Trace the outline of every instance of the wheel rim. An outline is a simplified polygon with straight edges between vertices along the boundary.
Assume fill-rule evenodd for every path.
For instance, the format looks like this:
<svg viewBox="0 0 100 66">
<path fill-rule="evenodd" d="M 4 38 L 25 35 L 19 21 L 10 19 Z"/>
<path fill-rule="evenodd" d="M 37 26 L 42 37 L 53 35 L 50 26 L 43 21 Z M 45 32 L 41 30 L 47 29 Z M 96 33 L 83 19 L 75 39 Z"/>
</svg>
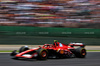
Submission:
<svg viewBox="0 0 100 66">
<path fill-rule="evenodd" d="M 82 50 L 82 55 L 86 55 L 86 51 L 84 50 Z"/>
<path fill-rule="evenodd" d="M 41 57 L 46 57 L 47 55 L 47 54 L 44 50 L 41 55 L 43 56 Z"/>
</svg>

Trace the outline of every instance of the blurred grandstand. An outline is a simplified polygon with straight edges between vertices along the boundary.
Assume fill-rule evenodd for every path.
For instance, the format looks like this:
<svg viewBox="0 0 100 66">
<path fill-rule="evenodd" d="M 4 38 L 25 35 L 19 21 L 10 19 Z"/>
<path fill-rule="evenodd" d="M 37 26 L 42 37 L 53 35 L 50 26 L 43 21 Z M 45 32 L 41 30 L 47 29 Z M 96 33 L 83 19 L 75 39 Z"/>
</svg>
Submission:
<svg viewBox="0 0 100 66">
<path fill-rule="evenodd" d="M 66 27 L 83 28 L 100 28 L 100 0 L 0 0 L 0 26 L 26 26 L 43 27 Z"/>
</svg>

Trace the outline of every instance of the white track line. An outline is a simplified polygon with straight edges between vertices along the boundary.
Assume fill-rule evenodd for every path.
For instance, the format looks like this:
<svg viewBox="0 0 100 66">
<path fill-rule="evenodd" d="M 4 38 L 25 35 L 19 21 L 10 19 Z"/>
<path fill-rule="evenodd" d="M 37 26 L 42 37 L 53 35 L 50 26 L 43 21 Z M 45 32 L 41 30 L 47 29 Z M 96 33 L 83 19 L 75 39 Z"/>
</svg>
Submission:
<svg viewBox="0 0 100 66">
<path fill-rule="evenodd" d="M 0 52 L 1 53 L 12 53 L 10 52 Z"/>
</svg>

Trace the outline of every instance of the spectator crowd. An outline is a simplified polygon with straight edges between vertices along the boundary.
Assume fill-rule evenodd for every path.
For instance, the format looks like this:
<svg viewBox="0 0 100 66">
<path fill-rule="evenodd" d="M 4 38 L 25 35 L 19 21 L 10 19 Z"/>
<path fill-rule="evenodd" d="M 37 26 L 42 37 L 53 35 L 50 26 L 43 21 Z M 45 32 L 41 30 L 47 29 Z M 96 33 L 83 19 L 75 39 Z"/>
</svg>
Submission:
<svg viewBox="0 0 100 66">
<path fill-rule="evenodd" d="M 0 25 L 3 26 L 3 25 L 10 26 L 26 26 L 43 27 L 74 27 L 78 28 L 82 27 L 87 28 L 100 28 L 100 0 L 0 0 Z"/>
</svg>

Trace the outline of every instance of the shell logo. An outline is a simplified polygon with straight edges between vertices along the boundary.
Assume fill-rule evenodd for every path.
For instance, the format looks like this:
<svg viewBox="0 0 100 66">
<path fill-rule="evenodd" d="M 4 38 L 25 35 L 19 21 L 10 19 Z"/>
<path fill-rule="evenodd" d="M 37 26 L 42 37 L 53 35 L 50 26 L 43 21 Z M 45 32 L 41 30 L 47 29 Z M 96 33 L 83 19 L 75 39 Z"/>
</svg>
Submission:
<svg viewBox="0 0 100 66">
<path fill-rule="evenodd" d="M 60 52 L 59 50 L 60 54 L 64 54 L 64 50 L 60 50 Z"/>
</svg>

